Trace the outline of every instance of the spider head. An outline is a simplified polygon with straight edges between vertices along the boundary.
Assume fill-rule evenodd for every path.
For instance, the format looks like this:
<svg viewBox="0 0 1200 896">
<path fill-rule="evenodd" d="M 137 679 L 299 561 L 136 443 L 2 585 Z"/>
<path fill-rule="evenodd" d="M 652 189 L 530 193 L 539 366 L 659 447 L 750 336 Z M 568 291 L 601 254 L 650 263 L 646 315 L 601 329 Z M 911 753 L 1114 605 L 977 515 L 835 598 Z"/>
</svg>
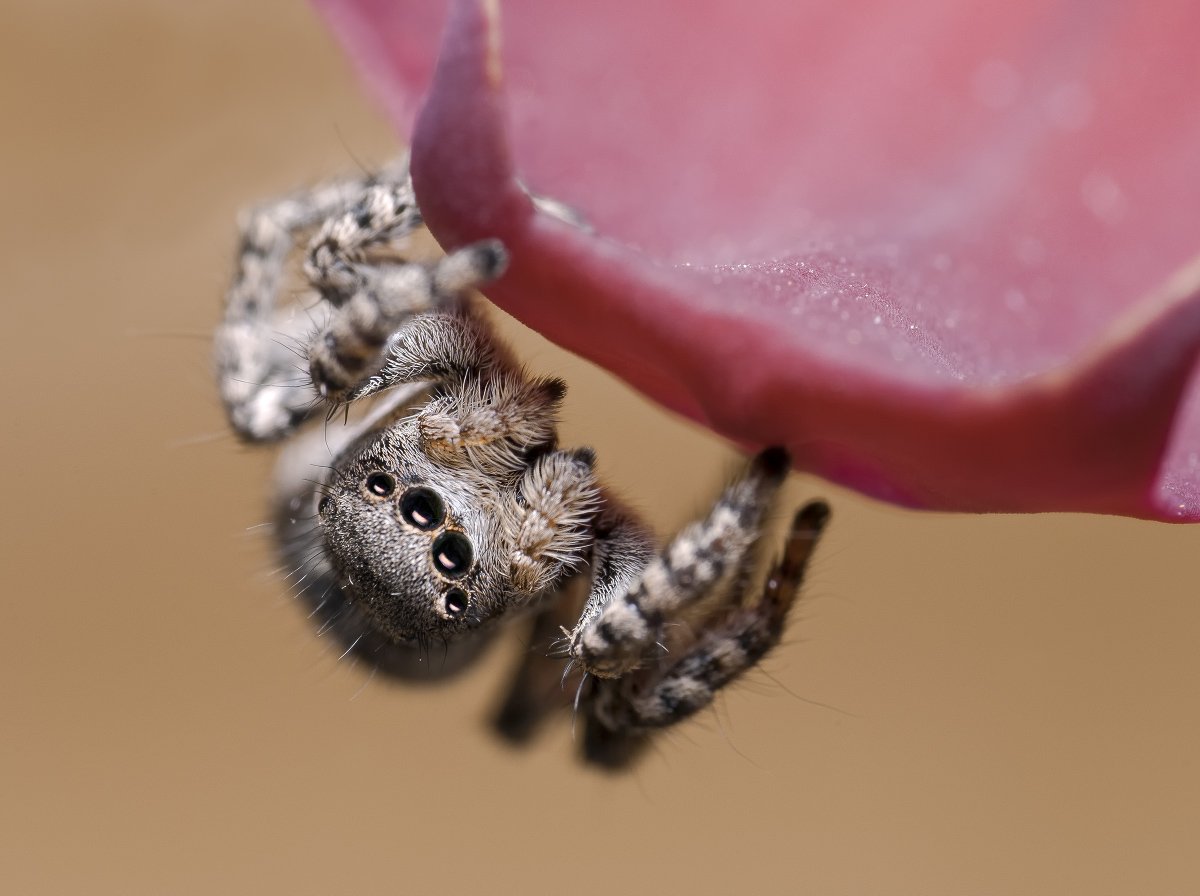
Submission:
<svg viewBox="0 0 1200 896">
<path fill-rule="evenodd" d="M 491 477 L 468 465 L 452 466 L 436 463 L 391 430 L 335 469 L 318 496 L 317 517 L 327 554 L 337 571 L 344 590 L 388 637 L 400 643 L 453 638 L 532 602 L 560 582 L 584 560 L 591 543 L 591 521 L 599 494 L 591 477 L 591 456 L 554 453 L 549 459 L 537 458 L 521 476 Z M 547 488 L 552 473 L 564 479 L 564 468 L 573 475 L 574 490 L 565 496 Z"/>
<path fill-rule="evenodd" d="M 454 483 L 375 463 L 333 479 L 318 502 L 318 515 L 327 550 L 344 586 L 380 629 L 395 641 L 407 642 L 440 637 L 444 639 L 478 626 L 504 610 L 511 598 L 491 554 L 496 540 L 495 526 L 484 511 L 484 504 Z"/>
</svg>

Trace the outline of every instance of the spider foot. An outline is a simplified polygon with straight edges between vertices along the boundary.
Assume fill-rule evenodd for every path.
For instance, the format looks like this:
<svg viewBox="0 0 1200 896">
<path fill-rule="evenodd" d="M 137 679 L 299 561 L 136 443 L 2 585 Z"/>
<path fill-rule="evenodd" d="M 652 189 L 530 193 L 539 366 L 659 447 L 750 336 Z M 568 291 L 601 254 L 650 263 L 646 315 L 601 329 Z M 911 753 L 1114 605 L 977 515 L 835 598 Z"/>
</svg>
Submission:
<svg viewBox="0 0 1200 896">
<path fill-rule="evenodd" d="M 632 761 L 647 743 L 650 732 L 678 723 L 710 704 L 718 691 L 755 666 L 781 640 L 789 611 L 796 601 L 810 557 L 829 519 L 829 506 L 820 501 L 808 504 L 796 513 L 781 558 L 768 574 L 760 600 L 749 606 L 732 606 L 714 613 L 690 642 L 684 642 L 677 654 L 663 656 L 655 665 L 645 665 L 623 678 L 593 679 L 587 697 L 587 728 L 584 740 L 585 758 L 599 766 L 618 769 Z"/>
<path fill-rule="evenodd" d="M 658 556 L 652 559 L 624 594 L 612 597 L 603 607 L 585 615 L 575 630 L 571 652 L 586 672 L 604 679 L 625 676 L 660 654 L 666 626 L 689 628 L 702 623 L 708 616 L 739 601 L 762 525 L 788 469 L 788 456 L 782 448 L 768 448 L 757 456 L 747 472 L 721 494 L 707 518 L 684 528 Z"/>
</svg>

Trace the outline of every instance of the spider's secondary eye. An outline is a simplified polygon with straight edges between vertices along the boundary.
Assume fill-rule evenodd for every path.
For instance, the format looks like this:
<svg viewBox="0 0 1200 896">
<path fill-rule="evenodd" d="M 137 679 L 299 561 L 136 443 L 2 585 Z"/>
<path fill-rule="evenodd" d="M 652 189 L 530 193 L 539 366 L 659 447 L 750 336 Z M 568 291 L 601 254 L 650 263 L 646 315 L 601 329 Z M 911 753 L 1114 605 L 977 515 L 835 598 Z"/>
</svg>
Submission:
<svg viewBox="0 0 1200 896">
<path fill-rule="evenodd" d="M 462 533 L 451 531 L 445 532 L 436 539 L 432 548 L 434 562 L 439 571 L 451 578 L 457 578 L 465 575 L 471 565 L 473 557 L 473 550 L 470 542 Z"/>
<path fill-rule="evenodd" d="M 443 599 L 445 612 L 449 616 L 456 619 L 461 617 L 467 610 L 469 600 L 467 594 L 459 588 L 452 588 L 445 595 Z"/>
<path fill-rule="evenodd" d="M 372 495 L 382 498 L 386 498 L 393 494 L 396 488 L 396 483 L 394 477 L 387 473 L 381 472 L 378 472 L 368 475 L 365 481 L 365 488 Z"/>
<path fill-rule="evenodd" d="M 400 507 L 402 516 L 405 521 L 419 529 L 426 531 L 438 527 L 443 521 L 445 516 L 444 507 L 440 498 L 435 492 L 428 488 L 418 487 L 407 492 L 402 499 Z"/>
<path fill-rule="evenodd" d="M 332 504 L 332 497 L 327 494 L 322 496 L 318 504 L 317 510 L 319 515 L 323 516 L 327 514 Z"/>
</svg>

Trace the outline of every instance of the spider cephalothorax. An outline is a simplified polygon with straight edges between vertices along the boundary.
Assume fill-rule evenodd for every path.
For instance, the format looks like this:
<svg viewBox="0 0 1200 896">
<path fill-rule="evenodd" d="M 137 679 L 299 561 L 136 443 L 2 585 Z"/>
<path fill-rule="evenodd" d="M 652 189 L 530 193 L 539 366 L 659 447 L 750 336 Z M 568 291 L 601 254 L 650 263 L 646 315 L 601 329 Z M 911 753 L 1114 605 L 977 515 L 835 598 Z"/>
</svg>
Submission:
<svg viewBox="0 0 1200 896">
<path fill-rule="evenodd" d="M 560 379 L 526 376 L 467 302 L 466 294 L 502 275 L 508 257 L 499 242 L 484 241 L 442 256 L 421 251 L 421 220 L 403 164 L 372 179 L 323 187 L 252 212 L 243 221 L 238 271 L 216 339 L 219 383 L 229 420 L 247 441 L 290 440 L 281 465 L 276 538 L 323 630 L 333 632 L 352 652 L 386 672 L 411 679 L 452 673 L 473 657 L 501 618 L 533 614 L 534 639 L 496 723 L 509 738 L 524 738 L 548 711 L 564 702 L 560 677 L 579 676 L 576 704 L 587 720 L 585 755 L 600 764 L 619 767 L 632 758 L 650 730 L 676 723 L 709 703 L 719 689 L 756 663 L 778 641 L 813 547 L 828 517 L 824 504 L 812 503 L 796 514 L 784 551 L 757 600 L 749 598 L 755 552 L 766 516 L 789 466 L 786 451 L 768 448 L 720 495 L 707 517 L 686 528 L 660 551 L 645 526 L 597 482 L 591 449 L 558 449 L 556 416 L 566 388 Z M 300 234 L 313 233 L 304 267 L 324 318 L 316 329 L 276 303 L 284 264 Z M 369 414 L 337 433 L 306 439 L 298 430 L 317 410 L 372 404 Z M 307 364 L 299 380 L 288 338 L 304 345 Z M 446 647 L 440 663 L 427 662 L 433 643 Z M 561 646 L 557 657 L 547 656 L 552 638 Z"/>
</svg>

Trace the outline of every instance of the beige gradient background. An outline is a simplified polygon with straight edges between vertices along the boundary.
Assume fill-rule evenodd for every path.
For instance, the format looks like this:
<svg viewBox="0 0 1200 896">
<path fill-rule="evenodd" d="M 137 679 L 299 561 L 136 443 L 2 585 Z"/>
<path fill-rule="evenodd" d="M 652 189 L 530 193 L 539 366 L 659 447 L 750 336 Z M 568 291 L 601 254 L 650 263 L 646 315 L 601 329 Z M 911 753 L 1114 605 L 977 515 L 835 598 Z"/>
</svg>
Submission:
<svg viewBox="0 0 1200 896">
<path fill-rule="evenodd" d="M 0 37 L 4 289 L 3 590 L 0 665 L 0 893 L 445 893 L 1182 894 L 1200 891 L 1200 658 L 1195 573 L 1200 530 L 1101 518 L 968 518 L 901 512 L 796 476 L 787 503 L 823 492 L 837 513 L 788 644 L 701 719 L 670 735 L 632 776 L 611 779 L 577 765 L 565 721 L 523 753 L 496 744 L 482 723 L 516 645 L 508 642 L 471 674 L 439 690 L 406 690 L 371 681 L 316 640 L 273 576 L 268 544 L 248 528 L 261 520 L 270 453 L 244 450 L 225 435 L 209 372 L 207 333 L 216 319 L 233 245 L 232 216 L 245 202 L 389 156 L 393 140 L 306 6 L 283 3 L 50 2 L 9 5 Z M 729 448 L 647 405 L 608 377 L 513 326 L 513 338 L 534 369 L 564 373 L 571 383 L 565 439 L 597 446 L 603 469 L 665 532 L 704 505 L 708 489 L 736 462 Z"/>
</svg>

